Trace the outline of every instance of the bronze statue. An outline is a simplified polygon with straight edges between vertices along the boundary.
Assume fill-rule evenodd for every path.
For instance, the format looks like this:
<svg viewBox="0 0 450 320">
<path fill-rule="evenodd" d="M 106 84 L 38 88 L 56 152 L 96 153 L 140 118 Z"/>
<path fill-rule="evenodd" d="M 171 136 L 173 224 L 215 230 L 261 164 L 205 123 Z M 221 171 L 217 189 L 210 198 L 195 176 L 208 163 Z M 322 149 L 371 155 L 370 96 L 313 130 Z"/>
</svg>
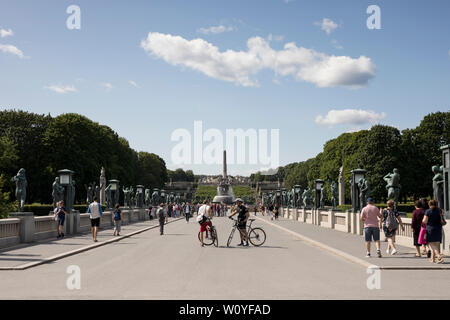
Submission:
<svg viewBox="0 0 450 320">
<path fill-rule="evenodd" d="M 64 200 L 64 187 L 60 184 L 60 180 L 59 177 L 56 177 L 54 182 L 52 186 L 53 190 L 52 192 L 53 202 L 53 207 L 56 208 L 58 202 L 62 200 Z"/>
<path fill-rule="evenodd" d="M 338 195 L 338 188 L 336 182 L 332 181 L 330 185 L 331 191 L 331 198 L 332 208 L 335 209 L 336 209 L 337 205 Z"/>
<path fill-rule="evenodd" d="M 383 178 L 386 182 L 387 183 L 386 188 L 388 191 L 388 199 L 394 199 L 394 208 L 397 209 L 398 202 L 401 186 L 399 183 L 400 179 L 400 178 L 399 172 L 397 168 L 393 169 L 393 173 L 389 173 Z"/>
<path fill-rule="evenodd" d="M 439 208 L 443 209 L 444 205 L 443 199 L 444 194 L 443 189 L 444 183 L 444 179 L 442 174 L 443 170 L 443 166 L 439 167 L 436 165 L 432 167 L 432 170 L 434 174 L 433 181 L 433 199 L 436 200 Z"/>
<path fill-rule="evenodd" d="M 370 195 L 370 187 L 369 183 L 365 178 L 361 178 L 358 182 L 358 187 L 360 192 L 359 196 L 360 204 L 360 210 L 365 207 L 367 203 L 367 199 Z"/>
<path fill-rule="evenodd" d="M 22 168 L 18 171 L 17 175 L 12 178 L 11 181 L 16 183 L 15 195 L 18 202 L 18 212 L 23 212 L 26 199 L 26 194 L 27 182 L 25 174 L 25 170 L 26 169 Z"/>
</svg>

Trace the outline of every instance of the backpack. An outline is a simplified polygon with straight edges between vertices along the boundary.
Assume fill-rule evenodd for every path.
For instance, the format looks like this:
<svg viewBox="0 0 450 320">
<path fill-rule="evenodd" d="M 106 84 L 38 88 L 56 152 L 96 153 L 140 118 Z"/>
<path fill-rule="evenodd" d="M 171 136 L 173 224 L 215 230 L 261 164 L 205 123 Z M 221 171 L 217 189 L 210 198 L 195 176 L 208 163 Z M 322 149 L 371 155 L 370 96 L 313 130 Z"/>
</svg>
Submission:
<svg viewBox="0 0 450 320">
<path fill-rule="evenodd" d="M 384 210 L 387 212 L 387 216 L 386 219 L 385 224 L 387 228 L 392 230 L 397 229 L 399 224 L 398 223 L 397 219 L 395 216 L 394 211 L 390 210 Z"/>
<path fill-rule="evenodd" d="M 165 215 L 164 210 L 163 208 L 158 208 L 157 213 L 156 211 L 156 215 L 161 221 L 164 217 L 165 219 Z"/>
</svg>

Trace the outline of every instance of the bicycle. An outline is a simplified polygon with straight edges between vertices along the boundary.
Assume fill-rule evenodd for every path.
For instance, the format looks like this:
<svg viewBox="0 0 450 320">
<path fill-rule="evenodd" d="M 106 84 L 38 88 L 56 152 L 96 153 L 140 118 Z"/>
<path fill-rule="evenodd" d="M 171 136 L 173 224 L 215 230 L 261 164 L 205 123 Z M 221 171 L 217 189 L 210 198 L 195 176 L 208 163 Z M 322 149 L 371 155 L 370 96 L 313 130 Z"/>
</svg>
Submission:
<svg viewBox="0 0 450 320">
<path fill-rule="evenodd" d="M 255 219 L 248 219 L 250 222 L 247 228 L 248 239 L 251 244 L 255 246 L 260 246 L 265 243 L 266 239 L 266 235 L 264 230 L 263 229 L 259 227 L 253 228 L 251 226 L 253 221 L 257 220 Z M 238 227 L 239 224 L 237 219 L 233 219 L 232 217 L 228 217 L 235 222 L 233 226 L 227 242 L 227 247 L 229 247 L 231 243 L 235 230 L 238 229 L 242 236 L 244 236 L 243 232 Z"/>
<path fill-rule="evenodd" d="M 206 236 L 207 237 L 203 237 L 203 241 L 204 245 L 209 246 L 213 244 L 214 244 L 215 247 L 218 247 L 218 237 L 216 228 L 213 226 L 209 226 L 211 227 L 207 227 Z M 198 236 L 199 241 L 201 242 L 200 235 L 201 235 L 201 231 L 199 231 Z M 209 232 L 209 236 L 208 238 L 208 234 Z"/>
</svg>

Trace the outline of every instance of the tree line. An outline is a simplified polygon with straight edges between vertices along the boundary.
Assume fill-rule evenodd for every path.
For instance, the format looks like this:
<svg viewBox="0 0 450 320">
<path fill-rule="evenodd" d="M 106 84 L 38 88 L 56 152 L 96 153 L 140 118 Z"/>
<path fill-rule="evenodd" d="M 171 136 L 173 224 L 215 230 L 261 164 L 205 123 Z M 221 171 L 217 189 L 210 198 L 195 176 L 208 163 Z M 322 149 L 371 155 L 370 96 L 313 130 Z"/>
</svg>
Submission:
<svg viewBox="0 0 450 320">
<path fill-rule="evenodd" d="M 349 181 L 351 177 L 351 170 L 359 168 L 367 170 L 366 177 L 370 184 L 373 198 L 377 201 L 385 201 L 387 196 L 383 177 L 395 168 L 400 170 L 401 198 L 405 203 L 407 199 L 432 196 L 432 182 L 433 174 L 431 169 L 433 165 L 442 165 L 442 152 L 439 147 L 450 143 L 450 112 L 437 112 L 426 115 L 415 129 L 406 129 L 401 131 L 394 127 L 382 125 L 375 125 L 369 130 L 363 130 L 351 133 L 344 133 L 336 138 L 326 142 L 322 152 L 315 157 L 302 162 L 292 163 L 279 168 L 277 175 L 271 176 L 266 176 L 256 173 L 251 176 L 252 182 L 283 179 L 288 190 L 297 184 L 304 188 L 309 187 L 313 188 L 315 178 L 326 180 L 326 186 L 329 196 L 331 191 L 329 185 L 331 181 L 338 182 L 340 166 L 344 166 L 344 180 L 346 184 L 346 196 L 347 204 L 350 200 L 350 190 Z"/>
<path fill-rule="evenodd" d="M 10 110 L 0 111 L 0 205 L 9 203 L 14 193 L 15 184 L 9 181 L 20 168 L 25 168 L 28 182 L 27 195 L 27 203 L 51 203 L 52 184 L 59 169 L 69 169 L 75 171 L 74 179 L 76 183 L 76 202 L 84 203 L 86 196 L 84 185 L 95 181 L 98 185 L 101 167 L 105 168 L 107 180 L 118 179 L 121 186 L 136 185 L 141 184 L 149 188 L 157 187 L 161 188 L 168 179 L 168 175 L 164 160 L 156 154 L 145 152 L 137 152 L 130 147 L 128 141 L 106 125 L 102 125 L 78 114 L 70 113 L 54 117 L 22 111 Z"/>
</svg>

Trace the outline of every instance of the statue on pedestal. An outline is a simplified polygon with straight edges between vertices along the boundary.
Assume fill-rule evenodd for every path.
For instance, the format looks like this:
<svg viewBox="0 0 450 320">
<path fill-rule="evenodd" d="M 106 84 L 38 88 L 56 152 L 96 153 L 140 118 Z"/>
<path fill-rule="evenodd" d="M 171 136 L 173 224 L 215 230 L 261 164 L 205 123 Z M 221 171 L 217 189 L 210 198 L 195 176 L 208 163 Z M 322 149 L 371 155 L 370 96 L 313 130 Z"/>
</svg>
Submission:
<svg viewBox="0 0 450 320">
<path fill-rule="evenodd" d="M 94 193 L 96 192 L 94 191 L 96 190 L 95 181 L 87 186 L 86 183 L 84 186 L 86 190 L 87 194 L 86 203 L 89 204 L 93 202 L 93 198 L 95 194 L 98 198 L 98 195 Z"/>
<path fill-rule="evenodd" d="M 26 194 L 27 182 L 25 174 L 25 170 L 26 169 L 22 168 L 18 171 L 17 175 L 12 178 L 11 181 L 16 183 L 15 195 L 18 202 L 18 212 L 24 212 L 24 207 L 26 199 Z"/>
<path fill-rule="evenodd" d="M 304 208 L 310 207 L 312 202 L 311 193 L 311 191 L 309 187 L 306 189 L 305 189 L 302 195 L 303 202 Z"/>
<path fill-rule="evenodd" d="M 124 199 L 124 207 L 131 207 L 132 202 L 131 201 L 131 193 L 133 190 L 132 186 L 129 188 L 127 188 L 123 187 Z"/>
<path fill-rule="evenodd" d="M 98 191 L 96 190 L 97 197 L 99 198 L 100 204 L 102 204 L 102 205 L 106 203 L 106 179 L 105 170 L 102 166 L 101 170 L 100 181 Z"/>
<path fill-rule="evenodd" d="M 339 175 L 339 179 L 338 184 L 339 182 L 338 191 L 338 197 L 335 198 L 338 199 L 339 203 L 339 205 L 344 205 L 345 203 L 345 189 L 344 170 L 343 166 L 340 167 Z"/>
<path fill-rule="evenodd" d="M 366 206 L 367 204 L 367 199 L 370 195 L 370 187 L 369 183 L 365 178 L 361 178 L 358 182 L 358 187 L 360 192 L 359 196 L 360 204 L 360 210 Z"/>
<path fill-rule="evenodd" d="M 53 207 L 56 208 L 58 202 L 62 200 L 64 200 L 64 187 L 60 184 L 60 180 L 59 177 L 56 177 L 54 182 L 52 186 L 53 192 L 52 190 L 53 203 Z"/>
<path fill-rule="evenodd" d="M 437 206 L 442 209 L 444 208 L 444 193 L 443 188 L 444 184 L 443 171 L 443 166 L 439 167 L 436 165 L 431 168 L 434 174 L 433 180 L 432 178 L 433 184 L 433 199 L 437 201 Z"/>
<path fill-rule="evenodd" d="M 335 209 L 336 209 L 337 205 L 338 195 L 338 188 L 336 182 L 332 181 L 330 185 L 331 193 L 331 198 L 332 208 Z"/>
<path fill-rule="evenodd" d="M 151 204 L 151 190 L 149 189 L 145 189 L 145 205 L 148 206 Z"/>
<path fill-rule="evenodd" d="M 325 201 L 327 197 L 325 186 L 324 184 L 323 184 L 320 190 L 320 208 L 324 208 L 325 206 Z"/>
<path fill-rule="evenodd" d="M 397 209 L 398 202 L 401 186 L 399 183 L 400 179 L 400 178 L 399 172 L 397 168 L 393 169 L 393 173 L 389 173 L 383 178 L 386 182 L 387 183 L 386 188 L 388 191 L 388 199 L 394 199 L 394 208 Z"/>
</svg>

